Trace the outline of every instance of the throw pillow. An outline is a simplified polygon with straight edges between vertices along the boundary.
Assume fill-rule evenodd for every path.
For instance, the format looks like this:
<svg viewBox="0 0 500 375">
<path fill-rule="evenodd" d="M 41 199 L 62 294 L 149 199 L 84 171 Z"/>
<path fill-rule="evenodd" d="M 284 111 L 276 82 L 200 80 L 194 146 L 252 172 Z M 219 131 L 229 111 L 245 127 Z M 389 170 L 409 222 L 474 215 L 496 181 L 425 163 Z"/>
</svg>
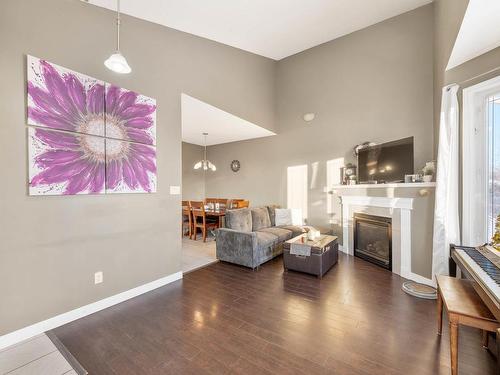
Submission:
<svg viewBox="0 0 500 375">
<path fill-rule="evenodd" d="M 288 225 L 292 225 L 292 210 L 290 209 L 280 209 L 276 208 L 275 211 L 275 225 L 278 226 Z"/>
<path fill-rule="evenodd" d="M 262 207 L 264 208 L 252 208 L 251 210 L 252 222 L 252 229 L 253 231 L 257 231 L 257 230 L 270 227 L 271 225 L 270 219 L 268 211 L 266 207 Z"/>
</svg>

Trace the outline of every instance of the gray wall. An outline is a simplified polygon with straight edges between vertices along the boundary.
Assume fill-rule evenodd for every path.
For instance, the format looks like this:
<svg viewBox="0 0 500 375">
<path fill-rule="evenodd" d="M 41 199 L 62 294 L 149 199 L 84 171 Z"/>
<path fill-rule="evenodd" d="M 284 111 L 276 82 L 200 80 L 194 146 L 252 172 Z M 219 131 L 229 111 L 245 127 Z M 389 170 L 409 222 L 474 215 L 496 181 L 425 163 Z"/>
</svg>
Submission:
<svg viewBox="0 0 500 375">
<path fill-rule="evenodd" d="M 324 189 L 326 185 L 326 161 L 344 156 L 346 162 L 353 161 L 352 146 L 364 141 L 383 142 L 415 135 L 415 167 L 420 169 L 433 155 L 433 6 L 429 5 L 279 61 L 277 65 L 276 96 L 277 111 L 276 136 L 209 147 L 210 158 L 218 167 L 218 173 L 207 175 L 206 188 L 208 195 L 227 196 L 239 196 L 250 199 L 252 205 L 275 203 L 286 205 L 286 167 L 301 164 L 309 164 L 309 223 L 340 234 L 340 206 L 336 206 L 332 215 L 328 214 Z M 228 168 L 232 159 L 241 161 L 241 171 L 235 174 Z M 316 112 L 316 119 L 311 123 L 305 123 L 301 117 L 308 112 Z"/>
<path fill-rule="evenodd" d="M 203 147 L 193 144 L 182 142 L 182 200 L 203 200 L 205 197 L 205 171 L 201 170 L 194 170 L 193 168 L 194 164 L 202 158 L 203 152 Z"/>
<path fill-rule="evenodd" d="M 2 84 L 0 90 L 0 168 L 2 175 L 0 192 L 0 335 L 159 278 L 180 271 L 180 196 L 169 196 L 169 185 L 181 185 L 181 110 L 180 93 L 184 92 L 248 120 L 272 129 L 274 125 L 274 62 L 246 52 L 140 20 L 124 16 L 122 30 L 122 49 L 133 69 L 132 74 L 124 76 L 111 73 L 104 68 L 103 62 L 114 49 L 114 13 L 76 0 L 6 0 L 1 3 L 0 32 Z M 89 75 L 142 93 L 157 99 L 158 193 L 150 195 L 138 194 L 95 196 L 27 197 L 27 172 L 25 54 L 30 54 Z M 104 283 L 94 287 L 93 276 L 95 271 L 104 271 Z"/>
</svg>

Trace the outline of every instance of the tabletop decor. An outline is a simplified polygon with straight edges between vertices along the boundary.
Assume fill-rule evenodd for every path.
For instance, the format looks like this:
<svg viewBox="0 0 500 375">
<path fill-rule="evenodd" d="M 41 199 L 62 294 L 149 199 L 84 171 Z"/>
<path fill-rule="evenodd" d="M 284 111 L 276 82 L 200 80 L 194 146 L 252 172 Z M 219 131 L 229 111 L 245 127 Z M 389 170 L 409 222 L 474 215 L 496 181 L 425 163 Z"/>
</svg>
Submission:
<svg viewBox="0 0 500 375">
<path fill-rule="evenodd" d="M 30 195 L 58 195 L 156 192 L 156 100 L 67 69 L 32 56 L 28 56 L 27 70 L 28 104 L 28 122 L 29 190 Z"/>
</svg>

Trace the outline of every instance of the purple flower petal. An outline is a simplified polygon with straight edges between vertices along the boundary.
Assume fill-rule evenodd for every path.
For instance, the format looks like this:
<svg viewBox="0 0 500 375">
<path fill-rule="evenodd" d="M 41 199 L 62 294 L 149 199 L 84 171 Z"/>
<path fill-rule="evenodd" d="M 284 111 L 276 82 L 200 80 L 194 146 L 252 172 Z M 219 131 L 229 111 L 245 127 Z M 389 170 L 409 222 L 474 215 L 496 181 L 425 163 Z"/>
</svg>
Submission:
<svg viewBox="0 0 500 375">
<path fill-rule="evenodd" d="M 156 110 L 156 106 L 154 105 L 142 104 L 137 103 L 135 104 L 130 106 L 121 112 L 120 117 L 127 120 L 135 118 L 139 118 L 148 116 L 152 114 Z"/>
<path fill-rule="evenodd" d="M 131 148 L 136 152 L 141 154 L 149 156 L 151 158 L 156 158 L 156 153 L 155 148 L 147 145 L 137 144 L 131 144 Z"/>
<path fill-rule="evenodd" d="M 105 174 L 105 170 L 104 163 L 99 163 L 96 168 L 96 170 L 93 179 L 91 180 L 90 191 L 92 193 L 98 193 L 102 191 L 104 186 Z"/>
<path fill-rule="evenodd" d="M 138 129 L 128 128 L 127 131 L 127 135 L 130 140 L 146 144 L 153 144 L 153 140 L 151 136 L 142 130 Z"/>
<path fill-rule="evenodd" d="M 87 190 L 92 181 L 93 181 L 98 164 L 96 163 L 88 163 L 85 168 L 71 178 L 69 183 L 66 188 L 64 194 L 67 195 L 74 195 L 80 192 Z"/>
<path fill-rule="evenodd" d="M 132 150 L 134 150 L 133 156 L 140 162 L 145 169 L 153 173 L 156 173 L 156 157 L 148 154 L 138 152 L 136 148 L 134 143 L 134 145 L 131 145 Z"/>
<path fill-rule="evenodd" d="M 49 168 L 53 166 L 61 164 L 65 165 L 79 159 L 83 156 L 83 152 L 63 150 L 56 150 L 47 151 L 39 155 L 35 158 L 35 162 L 38 167 L 43 168 Z"/>
<path fill-rule="evenodd" d="M 134 170 L 127 159 L 122 160 L 123 172 L 123 179 L 127 186 L 133 190 L 137 189 L 138 182 L 134 172 Z"/>
<path fill-rule="evenodd" d="M 67 87 L 64 81 L 59 74 L 51 64 L 41 59 L 40 64 L 46 87 L 51 96 L 55 99 L 64 112 L 71 116 L 76 118 L 79 114 L 78 110 L 70 99 L 70 95 L 68 93 Z"/>
<path fill-rule="evenodd" d="M 125 126 L 128 127 L 139 129 L 149 129 L 153 124 L 153 120 L 149 117 L 143 117 L 141 118 L 134 118 L 129 120 L 125 122 Z"/>
<path fill-rule="evenodd" d="M 130 164 L 134 171 L 134 174 L 139 183 L 145 191 L 150 192 L 151 190 L 150 186 L 150 182 L 146 171 L 141 163 L 136 159 L 132 156 L 129 156 L 128 160 L 129 160 Z"/>
<path fill-rule="evenodd" d="M 56 148 L 70 150 L 78 150 L 80 147 L 77 136 L 61 132 L 40 129 L 36 129 L 35 136 L 44 143 L 48 145 L 53 148 Z"/>
<path fill-rule="evenodd" d="M 63 164 L 52 165 L 48 167 L 34 177 L 30 182 L 31 186 L 46 185 L 65 182 L 72 178 L 75 175 L 88 166 L 88 162 L 82 159 L 79 159 Z"/>
<path fill-rule="evenodd" d="M 87 93 L 87 111 L 94 114 L 104 114 L 104 86 L 101 84 L 96 84 L 90 88 Z"/>
<path fill-rule="evenodd" d="M 68 123 L 73 124 L 75 123 L 75 116 L 69 113 L 58 103 L 56 99 L 47 92 L 40 88 L 35 86 L 30 82 L 28 82 L 28 93 L 32 99 L 34 104 L 40 110 L 47 112 L 47 113 L 56 117 L 62 117 L 62 121 L 63 120 Z"/>
<path fill-rule="evenodd" d="M 117 103 L 120 92 L 120 88 L 116 87 L 118 86 L 111 85 L 107 90 L 106 95 L 105 93 L 106 109 L 107 113 L 111 113 L 110 114 L 115 112 L 115 108 Z"/>
<path fill-rule="evenodd" d="M 30 107 L 28 110 L 28 118 L 32 120 L 37 124 L 46 126 L 47 127 L 57 129 L 75 131 L 75 126 L 72 122 L 68 122 L 63 116 L 51 114 L 48 113 L 35 108 Z"/>
<path fill-rule="evenodd" d="M 117 115 L 115 116 L 120 116 L 123 111 L 129 107 L 134 104 L 137 98 L 138 94 L 132 91 L 126 91 L 121 94 L 116 103 L 112 112 L 112 114 Z"/>
<path fill-rule="evenodd" d="M 68 74 L 65 78 L 65 83 L 67 88 L 68 94 L 78 112 L 84 115 L 87 113 L 85 88 L 78 78 L 72 74 Z"/>
<path fill-rule="evenodd" d="M 116 160 L 112 160 L 107 164 L 107 168 L 106 172 L 107 176 L 107 188 L 110 189 L 115 189 L 123 178 L 121 161 Z"/>
</svg>

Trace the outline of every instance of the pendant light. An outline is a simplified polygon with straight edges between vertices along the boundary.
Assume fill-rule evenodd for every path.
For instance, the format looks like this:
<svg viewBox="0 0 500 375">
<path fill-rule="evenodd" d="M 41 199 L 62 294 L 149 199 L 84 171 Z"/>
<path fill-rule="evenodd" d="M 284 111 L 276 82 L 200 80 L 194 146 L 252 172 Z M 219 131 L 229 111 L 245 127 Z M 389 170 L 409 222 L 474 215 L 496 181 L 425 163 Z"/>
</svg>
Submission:
<svg viewBox="0 0 500 375">
<path fill-rule="evenodd" d="M 195 162 L 194 169 L 195 170 L 202 169 L 205 171 L 210 169 L 212 171 L 216 171 L 216 166 L 207 159 L 207 150 L 206 139 L 208 135 L 208 133 L 203 133 L 204 139 L 204 158 L 196 163 Z"/>
<path fill-rule="evenodd" d="M 117 0 L 117 13 L 116 24 L 117 28 L 116 41 L 116 50 L 104 63 L 105 66 L 112 71 L 122 74 L 127 74 L 131 72 L 131 69 L 127 62 L 125 58 L 120 52 L 120 0 Z"/>
</svg>

